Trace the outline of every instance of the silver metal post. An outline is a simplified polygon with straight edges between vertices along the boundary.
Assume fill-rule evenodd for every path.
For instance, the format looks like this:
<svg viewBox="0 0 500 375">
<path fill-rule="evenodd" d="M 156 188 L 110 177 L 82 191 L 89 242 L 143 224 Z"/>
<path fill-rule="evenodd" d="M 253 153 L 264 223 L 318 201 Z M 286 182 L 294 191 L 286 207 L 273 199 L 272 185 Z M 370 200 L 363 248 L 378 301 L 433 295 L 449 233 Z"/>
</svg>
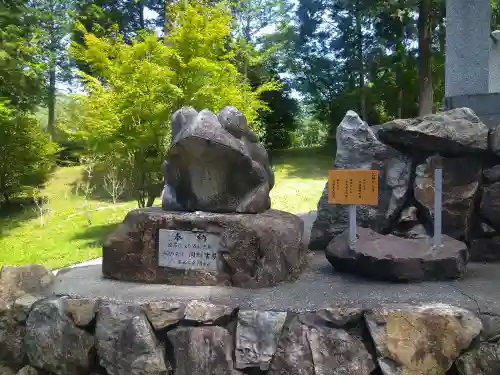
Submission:
<svg viewBox="0 0 500 375">
<path fill-rule="evenodd" d="M 356 242 L 357 238 L 356 229 L 356 210 L 357 206 L 355 205 L 348 205 L 349 230 L 349 244 L 350 246 L 354 246 Z"/>
<path fill-rule="evenodd" d="M 434 227 L 433 246 L 437 247 L 441 246 L 442 242 L 442 169 L 439 168 L 434 170 Z"/>
</svg>

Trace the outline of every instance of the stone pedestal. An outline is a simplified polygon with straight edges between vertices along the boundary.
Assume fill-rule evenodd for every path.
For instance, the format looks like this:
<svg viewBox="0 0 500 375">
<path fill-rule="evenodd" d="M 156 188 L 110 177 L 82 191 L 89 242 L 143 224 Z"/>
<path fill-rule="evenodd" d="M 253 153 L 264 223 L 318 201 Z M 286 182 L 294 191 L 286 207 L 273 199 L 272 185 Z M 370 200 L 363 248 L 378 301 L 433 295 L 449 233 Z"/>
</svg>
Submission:
<svg viewBox="0 0 500 375">
<path fill-rule="evenodd" d="M 430 239 L 407 239 L 389 235 L 382 235 L 366 228 L 358 228 L 358 240 L 354 247 L 349 246 L 347 232 L 337 237 L 331 241 L 326 250 L 326 257 L 337 271 L 346 272 L 380 280 L 405 282 L 431 280 L 440 280 L 455 279 L 464 275 L 468 258 L 468 251 L 465 244 L 443 234 L 442 247 L 433 248 Z"/>
<path fill-rule="evenodd" d="M 302 271 L 306 264 L 305 250 L 302 239 L 304 228 L 302 220 L 293 214 L 274 210 L 269 210 L 260 214 L 230 214 L 199 212 L 169 212 L 156 207 L 131 211 L 116 231 L 109 236 L 104 245 L 102 270 L 105 277 L 118 280 L 181 285 L 228 285 L 246 288 L 254 288 L 271 286 L 283 281 L 294 280 Z"/>
</svg>

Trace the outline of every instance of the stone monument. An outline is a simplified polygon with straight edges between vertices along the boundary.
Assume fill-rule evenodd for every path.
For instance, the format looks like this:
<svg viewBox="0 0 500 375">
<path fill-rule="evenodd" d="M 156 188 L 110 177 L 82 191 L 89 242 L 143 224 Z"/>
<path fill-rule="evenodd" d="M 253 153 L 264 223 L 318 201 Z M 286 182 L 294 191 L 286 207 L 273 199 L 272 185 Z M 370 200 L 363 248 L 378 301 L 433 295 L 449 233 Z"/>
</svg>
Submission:
<svg viewBox="0 0 500 375">
<path fill-rule="evenodd" d="M 227 285 L 249 288 L 270 286 L 282 281 L 293 280 L 301 273 L 307 263 L 302 239 L 304 228 L 302 220 L 293 214 L 272 209 L 269 194 L 274 184 L 274 175 L 269 165 L 267 152 L 247 125 L 245 116 L 234 107 L 225 107 L 216 115 L 207 110 L 198 112 L 192 108 L 183 108 L 174 113 L 172 120 L 172 142 L 164 164 L 164 186 L 161 206 L 130 211 L 119 228 L 109 236 L 104 245 L 102 270 L 105 277 L 119 280 L 186 285 Z"/>
<path fill-rule="evenodd" d="M 471 108 L 481 120 L 490 128 L 500 124 L 500 112 L 499 108 L 500 96 L 500 45 L 499 30 L 491 32 L 491 6 L 489 0 L 446 0 L 445 90 L 445 109 L 451 109 L 465 107 Z"/>
<path fill-rule="evenodd" d="M 328 204 L 328 184 L 318 204 L 318 215 L 312 227 L 309 246 L 310 250 L 324 250 L 327 258 L 336 270 L 360 274 L 367 277 L 397 281 L 437 280 L 458 278 L 464 275 L 469 260 L 500 259 L 500 248 L 490 246 L 498 243 L 500 225 L 494 222 L 494 212 L 500 212 L 500 194 L 495 193 L 495 185 L 490 179 L 500 181 L 494 172 L 500 161 L 495 151 L 500 145 L 500 129 L 489 129 L 470 108 L 460 108 L 419 118 L 394 120 L 384 124 L 371 127 L 350 110 L 337 128 L 336 139 L 337 148 L 334 169 L 366 169 L 379 171 L 379 198 L 377 206 L 357 205 L 358 240 L 355 247 L 350 246 L 346 230 L 348 226 L 347 206 Z M 434 223 L 434 169 L 442 169 L 442 244 L 436 248 L 432 242 Z"/>
</svg>

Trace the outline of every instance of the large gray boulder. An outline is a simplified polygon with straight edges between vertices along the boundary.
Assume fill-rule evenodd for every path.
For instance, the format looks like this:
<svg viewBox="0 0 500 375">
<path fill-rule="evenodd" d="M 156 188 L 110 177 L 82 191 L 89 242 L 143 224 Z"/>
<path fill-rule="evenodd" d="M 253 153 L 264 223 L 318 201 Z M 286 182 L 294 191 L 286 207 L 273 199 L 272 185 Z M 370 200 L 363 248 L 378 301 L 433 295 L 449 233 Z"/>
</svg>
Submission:
<svg viewBox="0 0 500 375">
<path fill-rule="evenodd" d="M 430 304 L 417 306 L 408 305 L 384 306 L 378 307 L 366 312 L 365 317 L 370 333 L 376 347 L 378 362 L 383 375 L 399 375 L 422 374 L 445 375 L 452 365 L 454 361 L 471 343 L 480 333 L 482 328 L 482 323 L 473 313 L 467 310 L 444 304 Z M 463 373 L 463 375 L 480 375 L 479 373 Z"/>
<path fill-rule="evenodd" d="M 379 137 L 383 142 L 388 144 L 420 151 L 437 152 L 444 154 L 456 154 L 476 152 L 485 152 L 488 148 L 488 137 L 489 129 L 474 113 L 470 108 L 457 108 L 447 111 L 425 116 L 421 118 L 405 119 L 398 119 L 387 123 L 381 126 L 379 132 Z"/>
<path fill-rule="evenodd" d="M 198 113 L 193 108 L 182 108 L 173 115 L 172 124 L 172 143 L 164 165 L 165 185 L 162 197 L 162 206 L 165 210 L 252 213 L 259 213 L 271 208 L 269 193 L 274 185 L 274 175 L 270 167 L 267 153 L 264 147 L 258 143 L 256 135 L 248 128 L 246 119 L 240 111 L 233 107 L 225 107 L 217 116 L 206 109 Z"/>
<path fill-rule="evenodd" d="M 63 301 L 57 298 L 51 298 L 35 304 L 26 321 L 26 333 L 24 339 L 24 349 L 27 354 L 30 364 L 58 375 L 85 375 L 89 373 L 95 363 L 95 340 L 94 336 L 82 329 L 78 328 L 66 313 Z"/>
<path fill-rule="evenodd" d="M 141 308 L 135 305 L 121 305 L 109 303 L 103 303 L 99 305 L 95 336 L 97 341 L 97 353 L 99 357 L 101 366 L 105 368 L 108 374 L 113 375 L 167 375 L 170 368 L 165 359 L 165 350 L 163 346 L 158 340 L 150 324 Z"/>
<path fill-rule="evenodd" d="M 339 311 L 326 309 L 317 313 L 313 312 L 295 315 L 287 321 L 279 339 L 276 352 L 272 359 L 268 375 L 313 375 L 320 374 L 343 375 L 369 375 L 376 367 L 366 345 L 358 335 L 351 332 L 350 328 L 355 327 L 357 318 L 361 316 L 361 313 L 348 316 Z"/>
<path fill-rule="evenodd" d="M 357 217 L 359 225 L 369 227 L 381 232 L 390 232 L 403 208 L 408 196 L 411 174 L 412 159 L 393 148 L 382 143 L 377 136 L 377 128 L 370 128 L 354 111 L 348 111 L 336 131 L 337 151 L 333 169 L 363 169 L 380 170 L 379 181 L 379 203 L 377 207 L 361 205 L 357 205 Z M 318 206 L 318 215 L 313 225 L 309 247 L 313 250 L 324 250 L 332 238 L 343 232 L 347 227 L 347 207 L 342 205 L 333 205 L 328 203 L 328 184 L 326 184 Z"/>
</svg>

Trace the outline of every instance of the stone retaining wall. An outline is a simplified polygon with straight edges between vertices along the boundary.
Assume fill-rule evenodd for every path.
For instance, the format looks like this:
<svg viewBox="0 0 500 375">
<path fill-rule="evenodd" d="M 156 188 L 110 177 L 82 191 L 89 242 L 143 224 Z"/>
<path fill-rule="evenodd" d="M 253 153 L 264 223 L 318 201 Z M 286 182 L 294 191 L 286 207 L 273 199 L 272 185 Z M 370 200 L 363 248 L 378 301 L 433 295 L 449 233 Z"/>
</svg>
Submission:
<svg viewBox="0 0 500 375">
<path fill-rule="evenodd" d="M 404 305 L 381 306 L 365 309 L 354 306 L 333 307 L 311 312 L 252 311 L 194 301 L 185 304 L 159 301 L 140 304 L 125 304 L 106 300 L 84 299 L 61 296 L 39 297 L 27 293 L 10 304 L 4 303 L 0 309 L 0 370 L 0 374 L 37 374 L 78 375 L 82 374 L 137 375 L 169 374 L 182 375 L 240 375 L 244 374 L 299 375 L 430 374 L 494 375 L 500 373 L 499 344 L 500 316 L 482 314 L 447 305 L 433 304 L 416 306 Z"/>
</svg>

